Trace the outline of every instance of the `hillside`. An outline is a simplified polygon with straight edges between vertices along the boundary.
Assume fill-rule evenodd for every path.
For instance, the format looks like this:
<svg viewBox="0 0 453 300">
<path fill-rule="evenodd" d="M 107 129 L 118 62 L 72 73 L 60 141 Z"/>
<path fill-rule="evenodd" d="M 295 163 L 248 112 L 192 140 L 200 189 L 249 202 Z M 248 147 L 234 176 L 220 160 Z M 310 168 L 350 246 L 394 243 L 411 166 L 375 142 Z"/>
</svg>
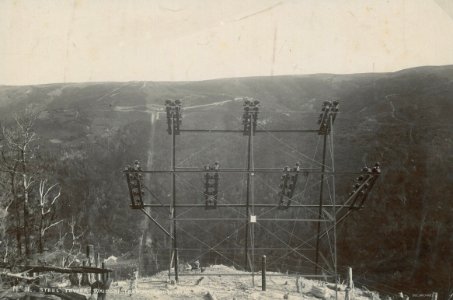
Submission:
<svg viewBox="0 0 453 300">
<path fill-rule="evenodd" d="M 403 290 L 411 293 L 433 291 L 452 292 L 453 264 L 453 224 L 452 220 L 453 178 L 452 123 L 449 118 L 453 110 L 453 66 L 416 68 L 393 73 L 379 74 L 287 76 L 226 79 L 197 82 L 150 82 L 58 84 L 14 87 L 0 86 L 0 117 L 7 122 L 11 115 L 29 104 L 34 104 L 42 111 L 36 126 L 40 139 L 41 150 L 47 158 L 57 158 L 58 179 L 63 187 L 64 213 L 69 215 L 75 212 L 87 232 L 84 238 L 106 254 L 137 256 L 141 252 L 148 275 L 166 267 L 167 241 L 140 213 L 129 209 L 126 186 L 121 170 L 137 158 L 145 169 L 167 169 L 170 163 L 169 152 L 170 139 L 166 132 L 166 123 L 162 105 L 166 99 L 182 99 L 184 107 L 183 128 L 241 129 L 242 104 L 234 99 L 245 96 L 261 100 L 260 126 L 264 129 L 285 128 L 314 129 L 323 101 L 335 99 L 340 102 L 340 113 L 335 122 L 335 170 L 358 171 L 364 166 L 380 161 L 383 171 L 363 210 L 355 213 L 339 229 L 339 266 L 353 266 L 359 284 L 364 284 L 378 291 L 391 292 Z M 222 167 L 244 167 L 245 139 L 242 135 L 221 136 L 188 134 L 178 137 L 178 166 L 200 166 L 220 160 Z M 319 167 L 320 152 L 318 136 L 282 136 L 264 134 L 256 137 L 254 152 L 255 167 L 282 167 L 300 161 L 304 167 Z M 209 224 L 184 223 L 187 233 L 182 235 L 181 247 L 201 249 L 181 253 L 186 261 L 204 253 L 197 237 L 210 245 L 218 243 L 232 232 L 237 232 L 222 247 L 242 248 L 243 238 L 239 223 L 217 223 Z M 283 228 L 270 225 L 266 228 L 294 247 L 307 237 L 313 228 L 291 224 Z M 185 202 L 202 202 L 202 182 L 199 177 L 180 175 L 181 184 L 177 192 Z M 257 178 L 255 188 L 256 198 L 266 203 L 274 203 L 279 174 L 274 177 Z M 233 176 L 224 176 L 221 188 L 225 202 L 243 198 L 243 181 Z M 170 185 L 169 177 L 148 177 L 147 184 L 162 201 L 169 201 Z M 299 258 L 290 255 L 274 267 L 276 271 L 305 271 L 313 269 Z M 222 262 L 240 265 L 242 261 L 241 250 L 235 250 L 222 257 L 210 252 L 202 256 L 206 263 Z M 308 187 L 298 201 L 305 203 L 317 203 L 316 178 L 310 177 L 305 179 Z M 345 201 L 354 177 L 343 175 L 337 178 L 338 201 Z M 277 247 L 278 242 L 262 229 L 256 233 L 257 247 L 270 243 Z M 229 210 L 212 212 L 212 216 L 234 216 L 241 212 Z M 169 212 L 156 209 L 155 213 L 164 223 Z M 190 211 L 192 217 L 204 216 L 206 212 L 202 209 Z M 314 212 L 297 210 L 289 213 L 309 216 Z M 281 257 L 281 252 L 265 253 L 270 257 Z M 300 239 L 292 239 L 295 233 Z"/>
</svg>

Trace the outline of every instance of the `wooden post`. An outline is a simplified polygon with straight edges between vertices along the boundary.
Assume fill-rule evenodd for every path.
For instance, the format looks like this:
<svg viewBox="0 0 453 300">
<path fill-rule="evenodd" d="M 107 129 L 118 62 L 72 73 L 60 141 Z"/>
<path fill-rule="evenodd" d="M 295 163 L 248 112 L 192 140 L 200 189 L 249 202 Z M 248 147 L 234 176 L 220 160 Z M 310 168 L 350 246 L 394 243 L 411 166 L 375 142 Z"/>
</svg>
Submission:
<svg viewBox="0 0 453 300">
<path fill-rule="evenodd" d="M 82 286 L 89 286 L 90 284 L 89 280 L 88 273 L 82 273 L 82 276 L 80 284 Z M 83 267 L 86 267 L 87 263 L 84 259 L 83 263 Z"/>
<path fill-rule="evenodd" d="M 101 280 L 104 284 L 108 279 L 107 274 L 109 273 L 102 273 L 101 276 Z M 102 266 L 101 264 L 102 269 L 105 269 L 105 262 L 102 262 Z"/>
<path fill-rule="evenodd" d="M 89 267 L 93 267 L 95 263 L 94 254 L 94 246 L 92 245 L 87 245 L 86 252 L 88 262 L 87 265 Z M 91 273 L 88 275 L 89 281 L 90 283 L 94 282 L 96 279 L 95 275 Z"/>
<path fill-rule="evenodd" d="M 262 291 L 266 291 L 266 255 L 263 255 L 262 258 Z"/>
<path fill-rule="evenodd" d="M 301 277 L 299 275 L 296 280 L 296 288 L 298 293 L 302 293 L 301 281 Z"/>
<path fill-rule="evenodd" d="M 352 268 L 350 267 L 348 267 L 347 280 L 347 286 L 345 292 L 345 300 L 352 300 L 353 298 L 353 290 L 354 286 L 352 278 Z"/>
<path fill-rule="evenodd" d="M 89 267 L 93 266 L 94 262 L 94 246 L 92 245 L 87 245 L 86 252 L 86 256 L 88 261 L 88 265 Z"/>
<path fill-rule="evenodd" d="M 354 286 L 352 272 L 352 268 L 350 267 L 348 267 L 348 284 L 351 289 L 354 289 Z"/>
<path fill-rule="evenodd" d="M 109 280 L 110 278 L 110 273 L 108 272 L 106 272 L 105 275 L 106 280 Z M 105 268 L 105 264 L 103 261 L 103 267 L 105 270 L 106 266 Z"/>
<path fill-rule="evenodd" d="M 95 265 L 97 268 L 101 267 L 100 253 L 98 251 L 95 256 Z M 95 276 L 95 279 L 98 281 L 102 280 L 101 279 L 101 274 L 97 273 Z"/>
</svg>

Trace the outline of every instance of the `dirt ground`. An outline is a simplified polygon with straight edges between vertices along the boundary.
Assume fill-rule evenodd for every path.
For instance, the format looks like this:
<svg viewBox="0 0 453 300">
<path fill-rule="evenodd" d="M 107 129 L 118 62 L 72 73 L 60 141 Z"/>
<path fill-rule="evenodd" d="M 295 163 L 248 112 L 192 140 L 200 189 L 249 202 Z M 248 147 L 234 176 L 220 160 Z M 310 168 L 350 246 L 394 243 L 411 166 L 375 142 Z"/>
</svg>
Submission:
<svg viewBox="0 0 453 300">
<path fill-rule="evenodd" d="M 335 292 L 333 284 L 330 289 L 325 282 L 300 278 L 298 282 L 299 284 L 299 291 L 298 293 L 296 282 L 297 278 L 283 274 L 271 272 L 267 273 L 267 278 L 266 291 L 262 291 L 261 284 L 261 275 L 257 274 L 254 278 L 254 287 L 251 275 L 247 276 L 241 276 L 245 272 L 221 265 L 216 265 L 208 267 L 204 272 L 194 271 L 182 273 L 177 284 L 168 280 L 168 272 L 162 272 L 152 277 L 139 279 L 137 283 L 137 288 L 131 292 L 127 290 L 131 283 L 126 281 L 121 281 L 114 283 L 108 293 L 108 299 L 118 300 L 129 299 L 210 299 L 216 299 L 220 300 L 227 299 L 252 299 L 256 300 L 265 299 L 322 299 L 313 295 L 314 289 L 320 291 L 325 291 L 323 299 L 335 299 Z M 356 289 L 354 293 L 356 300 L 373 299 L 373 297 L 369 292 Z M 345 299 L 345 286 L 339 285 L 337 295 L 339 299 Z M 223 275 L 209 275 L 221 273 Z M 378 299 L 376 294 L 374 299 Z"/>
<path fill-rule="evenodd" d="M 221 300 L 226 299 L 230 300 L 249 299 L 258 300 L 263 299 L 305 299 L 309 300 L 322 299 L 335 299 L 335 286 L 322 281 L 305 279 L 279 273 L 267 272 L 267 278 L 266 291 L 262 291 L 261 282 L 261 274 L 257 273 L 252 280 L 252 274 L 222 265 L 213 265 L 200 271 L 181 271 L 178 283 L 168 279 L 168 271 L 158 273 L 152 277 L 140 278 L 134 281 L 128 280 L 113 282 L 107 291 L 106 300 L 137 300 L 160 299 L 164 300 L 171 299 L 202 299 Z M 71 295 L 67 293 L 61 293 L 57 297 L 42 293 L 19 293 L 8 290 L 0 293 L 0 298 L 13 300 L 20 299 L 73 300 L 78 295 Z M 379 299 L 376 293 L 354 289 L 354 300 Z M 337 285 L 337 299 L 345 299 L 345 285 Z M 82 290 L 87 293 L 82 295 L 89 299 L 97 299 L 97 294 L 89 295 L 89 289 L 78 289 L 79 297 Z"/>
</svg>

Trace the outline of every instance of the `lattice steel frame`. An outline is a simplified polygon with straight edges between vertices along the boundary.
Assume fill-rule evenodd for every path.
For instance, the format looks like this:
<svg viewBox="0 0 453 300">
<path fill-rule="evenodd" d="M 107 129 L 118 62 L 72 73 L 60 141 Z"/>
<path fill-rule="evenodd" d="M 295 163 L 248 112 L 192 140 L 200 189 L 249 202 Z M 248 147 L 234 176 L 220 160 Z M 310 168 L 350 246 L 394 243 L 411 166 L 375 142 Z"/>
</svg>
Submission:
<svg viewBox="0 0 453 300">
<path fill-rule="evenodd" d="M 259 111 L 259 101 L 249 98 L 244 98 L 243 130 L 215 129 L 181 129 L 181 123 L 182 103 L 178 100 L 166 100 L 166 107 L 168 131 L 172 139 L 171 164 L 169 170 L 142 170 L 137 164 L 133 167 L 127 167 L 124 172 L 126 175 L 130 193 L 131 208 L 140 210 L 166 234 L 172 239 L 171 256 L 174 260 L 174 274 L 168 273 L 178 281 L 180 275 L 191 275 L 179 273 L 178 264 L 177 221 L 225 221 L 232 220 L 245 222 L 244 265 L 244 270 L 250 270 L 253 282 L 255 273 L 254 266 L 254 243 L 250 241 L 249 225 L 254 231 L 255 222 L 259 221 L 288 222 L 317 222 L 316 245 L 316 254 L 314 274 L 297 274 L 301 276 L 319 278 L 327 276 L 319 274 L 320 240 L 331 231 L 333 232 L 333 272 L 330 276 L 337 282 L 337 253 L 336 226 L 356 209 L 361 208 L 371 188 L 374 184 L 380 172 L 378 163 L 373 169 L 365 168 L 360 172 L 335 172 L 333 140 L 334 136 L 333 126 L 339 106 L 337 101 L 325 101 L 318 122 L 320 128 L 307 130 L 301 129 L 285 129 L 263 130 L 257 129 L 257 123 Z M 314 133 L 323 137 L 322 156 L 321 168 L 301 168 L 297 165 L 297 173 L 314 173 L 320 174 L 319 204 L 289 204 L 286 209 L 299 207 L 318 208 L 318 218 L 314 219 L 300 218 L 275 218 L 267 219 L 263 218 L 253 221 L 255 207 L 276 207 L 280 204 L 255 203 L 252 196 L 251 184 L 255 173 L 283 173 L 282 168 L 255 168 L 251 160 L 254 135 L 262 132 L 275 133 Z M 230 207 L 245 208 L 246 218 L 177 218 L 176 213 L 176 208 L 205 207 L 205 204 L 195 203 L 178 204 L 176 194 L 176 173 L 206 173 L 208 172 L 225 173 L 247 173 L 245 203 L 216 203 L 214 208 Z M 196 133 L 241 133 L 247 137 L 247 165 L 246 169 L 236 168 L 223 169 L 217 166 L 215 170 L 192 167 L 176 167 L 176 136 L 187 132 Z M 171 180 L 172 198 L 169 204 L 143 203 L 143 189 L 140 185 L 142 173 L 163 174 L 171 174 Z M 339 174 L 361 174 L 360 179 L 346 201 L 342 204 L 336 204 L 335 187 L 335 176 Z M 170 211 L 170 226 L 169 231 L 164 227 L 144 209 L 148 207 L 168 207 Z M 323 203 L 325 188 L 324 184 L 326 176 L 332 176 L 332 204 Z M 331 164 L 330 171 L 326 171 L 326 152 L 328 138 L 330 143 Z M 324 221 L 332 224 L 325 230 L 321 230 L 321 225 Z M 287 250 L 297 252 L 303 246 L 311 240 L 296 247 Z M 323 208 L 332 208 L 332 214 L 327 213 Z M 250 273 L 234 274 L 240 276 L 250 275 Z M 347 208 L 344 214 L 339 213 Z M 171 258 L 170 267 L 173 261 Z"/>
</svg>

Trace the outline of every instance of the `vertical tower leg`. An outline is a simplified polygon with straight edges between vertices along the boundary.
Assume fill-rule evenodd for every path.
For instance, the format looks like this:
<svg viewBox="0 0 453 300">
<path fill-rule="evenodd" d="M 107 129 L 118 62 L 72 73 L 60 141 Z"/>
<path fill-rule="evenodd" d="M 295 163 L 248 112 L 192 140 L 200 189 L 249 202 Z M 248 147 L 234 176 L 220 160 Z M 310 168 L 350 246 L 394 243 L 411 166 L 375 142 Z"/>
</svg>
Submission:
<svg viewBox="0 0 453 300">
<path fill-rule="evenodd" d="M 326 154 L 326 150 L 327 134 L 324 134 L 323 145 L 322 163 L 321 170 L 320 194 L 318 219 L 321 219 L 322 217 L 323 202 L 324 182 L 325 174 L 324 176 L 325 168 Z M 318 274 L 319 251 L 320 238 L 321 222 L 317 222 L 317 233 L 316 248 L 315 269 L 315 274 Z"/>
<path fill-rule="evenodd" d="M 251 175 L 250 171 L 251 165 L 251 152 L 252 134 L 253 133 L 249 132 L 248 143 L 247 167 L 248 173 L 247 172 L 246 188 L 246 207 L 245 240 L 245 255 L 244 268 L 245 270 L 249 270 L 248 264 L 249 262 L 249 251 L 248 246 L 249 232 L 250 210 L 249 212 L 250 198 L 250 191 Z"/>
<path fill-rule="evenodd" d="M 338 273 L 337 266 L 337 235 L 336 228 L 337 224 L 336 209 L 336 194 L 335 179 L 335 175 L 332 176 L 332 191 L 333 213 L 333 257 L 334 267 L 335 289 L 335 299 L 338 299 L 338 282 L 337 271 Z M 333 123 L 333 119 L 332 115 L 329 116 L 330 128 L 331 128 L 330 133 L 331 160 L 331 171 L 334 175 L 335 169 L 334 158 L 334 147 L 333 140 L 334 132 Z"/>
<path fill-rule="evenodd" d="M 176 167 L 175 163 L 176 157 L 176 149 L 175 120 L 175 116 L 173 116 L 172 121 L 172 162 L 171 160 L 172 168 L 172 205 L 173 233 L 172 232 L 173 238 L 173 243 L 172 247 L 174 259 L 175 276 L 175 280 L 177 283 L 179 279 L 178 260 L 177 241 L 177 237 L 176 206 L 176 175 L 175 171 Z"/>
</svg>

